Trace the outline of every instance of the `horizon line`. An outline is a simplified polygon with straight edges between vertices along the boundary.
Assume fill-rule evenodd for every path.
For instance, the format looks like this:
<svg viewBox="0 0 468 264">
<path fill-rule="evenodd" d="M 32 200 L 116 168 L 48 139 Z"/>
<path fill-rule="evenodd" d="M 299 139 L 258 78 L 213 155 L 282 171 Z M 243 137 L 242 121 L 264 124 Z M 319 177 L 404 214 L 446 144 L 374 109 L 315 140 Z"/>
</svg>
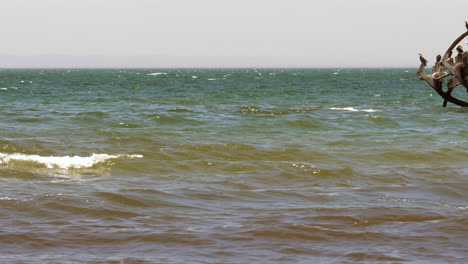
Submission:
<svg viewBox="0 0 468 264">
<path fill-rule="evenodd" d="M 102 67 L 98 66 L 94 67 L 46 67 L 48 66 L 40 67 L 4 67 L 0 66 L 0 70 L 152 70 L 161 69 L 168 70 L 195 69 L 213 70 L 220 69 L 237 69 L 241 70 L 246 69 L 268 69 L 279 70 L 283 69 L 288 70 L 305 70 L 309 69 L 313 70 L 328 69 L 333 70 L 350 69 L 354 70 L 371 69 L 377 70 L 394 69 L 416 69 L 419 67 L 411 66 L 388 66 L 384 67 L 366 66 L 362 67 L 356 66 L 345 66 L 341 67 L 337 66 L 327 66 L 321 67 L 317 66 L 303 67 L 293 67 L 289 66 L 279 67 L 275 66 L 247 67 L 242 66 L 240 67 L 232 67 L 228 66 L 224 67 L 207 67 L 203 66 L 199 67 L 188 66 L 168 67 L 130 67 Z"/>
</svg>

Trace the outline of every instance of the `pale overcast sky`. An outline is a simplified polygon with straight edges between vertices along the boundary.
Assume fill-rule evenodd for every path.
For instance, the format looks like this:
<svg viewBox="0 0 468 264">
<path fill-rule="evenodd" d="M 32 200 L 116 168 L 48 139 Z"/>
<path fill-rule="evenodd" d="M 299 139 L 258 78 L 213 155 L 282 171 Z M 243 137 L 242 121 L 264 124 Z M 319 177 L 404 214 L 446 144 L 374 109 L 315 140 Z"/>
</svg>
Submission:
<svg viewBox="0 0 468 264">
<path fill-rule="evenodd" d="M 23 56 L 54 55 L 71 55 L 91 63 L 100 65 L 95 56 L 134 57 L 128 66 L 151 66 L 151 58 L 156 60 L 153 66 L 162 67 L 166 61 L 168 66 L 198 66 L 216 66 L 337 67 L 417 67 L 418 62 L 417 53 L 421 52 L 430 59 L 438 53 L 442 53 L 457 36 L 465 31 L 464 22 L 468 17 L 468 0 L 313 0 L 88 0 L 1 0 L 0 18 L 2 37 L 0 48 L 0 67 L 16 66 L 4 60 L 15 60 L 14 56 L 22 56 L 21 60 L 27 67 L 28 59 Z M 34 66 L 58 66 L 53 58 L 35 62 Z M 138 59 L 147 58 L 144 65 L 138 65 Z M 121 66 L 122 62 L 115 58 L 115 66 Z M 191 58 L 191 62 L 184 61 L 185 56 Z M 61 63 L 69 67 L 65 59 Z"/>
</svg>

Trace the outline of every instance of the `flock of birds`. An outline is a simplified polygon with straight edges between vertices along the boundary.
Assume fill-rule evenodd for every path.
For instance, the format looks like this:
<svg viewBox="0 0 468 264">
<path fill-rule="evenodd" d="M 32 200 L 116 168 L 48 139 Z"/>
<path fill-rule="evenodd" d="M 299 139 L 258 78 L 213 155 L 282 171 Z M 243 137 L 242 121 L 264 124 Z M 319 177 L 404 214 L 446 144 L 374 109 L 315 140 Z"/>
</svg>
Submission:
<svg viewBox="0 0 468 264">
<path fill-rule="evenodd" d="M 427 59 L 423 57 L 421 53 L 419 53 L 419 58 L 421 62 L 426 67 L 428 62 Z M 457 50 L 459 54 L 463 53 L 463 49 L 462 46 L 459 45 L 456 49 Z M 468 32 L 468 21 L 465 21 L 465 26 Z M 437 58 L 437 62 L 439 62 L 441 58 L 441 55 L 438 55 Z M 447 57 L 451 57 L 452 53 L 452 51 L 449 51 L 449 56 Z M 468 45 L 468 38 L 466 41 Z"/>
<path fill-rule="evenodd" d="M 424 66 L 427 66 L 427 62 L 426 57 L 425 59 L 421 53 L 419 53 L 419 59 Z M 458 46 L 457 48 L 458 54 L 463 53 L 463 49 L 462 46 Z M 468 21 L 465 21 L 465 25 L 467 31 L 468 29 Z M 441 61 L 440 60 L 440 55 L 437 55 L 437 62 Z M 452 55 L 452 51 L 449 51 L 449 57 L 453 56 Z M 468 46 L 468 40 L 467 38 L 466 43 Z"/>
<path fill-rule="evenodd" d="M 432 74 L 429 75 L 424 72 L 424 68 L 427 66 L 428 62 L 420 53 L 419 58 L 421 62 L 421 65 L 416 73 L 420 79 L 425 81 L 444 98 L 443 106 L 445 107 L 448 101 L 457 105 L 465 107 L 468 107 L 468 102 L 463 101 L 451 96 L 451 93 L 456 86 L 463 85 L 468 93 L 468 67 L 467 63 L 468 57 L 468 52 L 464 52 L 462 45 L 455 46 L 468 36 L 468 21 L 465 21 L 465 26 L 467 30 L 455 40 L 442 57 L 441 55 L 437 55 L 435 64 L 432 68 Z M 442 90 L 443 78 L 451 75 L 454 77 L 449 79 L 446 85 L 447 91 Z M 453 51 L 454 47 L 458 53 L 453 59 L 452 55 Z"/>
</svg>

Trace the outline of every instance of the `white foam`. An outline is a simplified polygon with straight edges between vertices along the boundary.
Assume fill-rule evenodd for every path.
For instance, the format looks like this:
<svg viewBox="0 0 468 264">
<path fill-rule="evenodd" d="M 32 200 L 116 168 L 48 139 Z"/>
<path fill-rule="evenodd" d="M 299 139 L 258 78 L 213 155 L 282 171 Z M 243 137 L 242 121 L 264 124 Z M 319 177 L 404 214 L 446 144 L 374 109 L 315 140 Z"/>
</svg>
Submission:
<svg viewBox="0 0 468 264">
<path fill-rule="evenodd" d="M 164 73 L 159 72 L 155 73 L 150 73 L 145 75 L 154 76 L 163 75 L 167 75 L 167 73 Z"/>
<path fill-rule="evenodd" d="M 328 109 L 333 110 L 343 111 L 360 112 L 380 112 L 379 110 L 369 109 L 361 109 L 363 110 L 356 109 L 352 107 L 347 107 L 341 108 L 333 107 Z"/>
<path fill-rule="evenodd" d="M 44 165 L 48 168 L 59 168 L 63 169 L 78 168 L 87 168 L 91 167 L 96 164 L 103 162 L 109 159 L 124 158 L 141 158 L 144 156 L 137 154 L 130 155 L 126 154 L 117 155 L 101 154 L 93 154 L 89 157 L 75 156 L 46 156 L 32 155 L 17 153 L 10 154 L 4 153 L 0 153 L 0 164 L 7 164 L 13 161 L 25 161 L 36 162 Z"/>
<path fill-rule="evenodd" d="M 0 90 L 12 90 L 10 89 L 14 90 L 17 90 L 19 88 L 15 87 L 7 87 L 9 88 L 5 87 L 1 87 L 3 88 L 0 88 Z"/>
<path fill-rule="evenodd" d="M 368 113 L 375 112 L 382 112 L 380 110 L 370 109 L 365 109 L 361 110 L 358 110 L 364 112 L 370 112 Z"/>
</svg>

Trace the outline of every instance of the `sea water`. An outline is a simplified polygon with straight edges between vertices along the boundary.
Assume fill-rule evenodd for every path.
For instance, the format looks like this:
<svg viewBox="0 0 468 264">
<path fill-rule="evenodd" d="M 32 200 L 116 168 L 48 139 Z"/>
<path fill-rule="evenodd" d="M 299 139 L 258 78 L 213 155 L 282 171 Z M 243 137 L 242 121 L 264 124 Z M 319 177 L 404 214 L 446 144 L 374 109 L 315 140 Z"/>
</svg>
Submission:
<svg viewBox="0 0 468 264">
<path fill-rule="evenodd" d="M 0 70 L 0 263 L 464 263 L 468 256 L 468 110 L 456 106 L 442 107 L 442 99 L 414 75 L 416 69 L 204 69 L 84 70 Z M 457 88 L 456 95 L 466 99 L 465 89 Z"/>
</svg>

